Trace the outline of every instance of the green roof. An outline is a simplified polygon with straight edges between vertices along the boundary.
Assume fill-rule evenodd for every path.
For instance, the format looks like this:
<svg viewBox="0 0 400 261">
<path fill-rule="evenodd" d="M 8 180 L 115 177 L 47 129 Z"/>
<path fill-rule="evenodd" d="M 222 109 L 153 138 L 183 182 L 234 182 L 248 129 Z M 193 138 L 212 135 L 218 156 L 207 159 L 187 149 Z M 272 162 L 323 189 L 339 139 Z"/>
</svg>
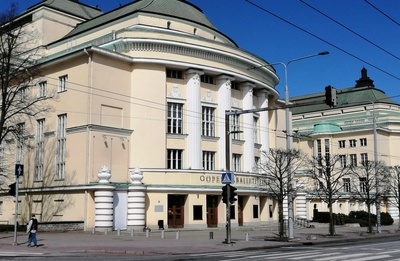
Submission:
<svg viewBox="0 0 400 261">
<path fill-rule="evenodd" d="M 118 8 L 86 22 L 80 24 L 66 36 L 66 38 L 89 30 L 110 22 L 138 12 L 162 15 L 190 21 L 209 28 L 219 33 L 216 28 L 207 18 L 203 13 L 201 9 L 186 1 L 182 0 L 138 0 Z"/>
<path fill-rule="evenodd" d="M 24 12 L 20 15 L 23 15 L 31 11 L 40 7 L 45 6 L 66 13 L 88 20 L 98 16 L 102 14 L 101 10 L 96 7 L 91 6 L 81 3 L 76 0 L 45 0 L 30 7 Z"/>
</svg>

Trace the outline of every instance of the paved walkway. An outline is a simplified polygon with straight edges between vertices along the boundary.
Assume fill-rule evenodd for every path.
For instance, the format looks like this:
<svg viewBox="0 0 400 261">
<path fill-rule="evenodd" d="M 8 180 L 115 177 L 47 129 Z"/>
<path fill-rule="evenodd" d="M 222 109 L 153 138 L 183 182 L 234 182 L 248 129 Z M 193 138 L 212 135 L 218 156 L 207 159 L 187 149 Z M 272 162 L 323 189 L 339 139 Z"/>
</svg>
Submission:
<svg viewBox="0 0 400 261">
<path fill-rule="evenodd" d="M 221 228 L 217 229 L 195 230 L 168 230 L 163 231 L 157 230 L 153 231 L 147 235 L 143 232 L 138 232 L 133 235 L 128 231 L 102 233 L 82 232 L 39 232 L 37 237 L 39 248 L 26 247 L 27 235 L 23 233 L 18 233 L 17 244 L 13 244 L 14 240 L 14 232 L 0 233 L 0 254 L 17 252 L 21 255 L 34 253 L 40 255 L 64 255 L 78 253 L 143 254 L 164 254 L 197 253 L 240 250 L 249 249 L 272 248 L 284 246 L 304 244 L 315 244 L 332 241 L 347 241 L 362 240 L 380 237 L 400 237 L 397 225 L 392 226 L 383 226 L 380 234 L 372 234 L 366 233 L 367 229 L 358 227 L 336 226 L 337 235 L 332 237 L 328 236 L 328 227 L 308 228 L 294 228 L 294 239 L 290 241 L 281 241 L 276 238 L 277 229 L 269 227 L 246 227 L 232 228 L 231 238 L 233 243 L 228 245 L 224 243 L 226 235 L 226 230 Z"/>
</svg>

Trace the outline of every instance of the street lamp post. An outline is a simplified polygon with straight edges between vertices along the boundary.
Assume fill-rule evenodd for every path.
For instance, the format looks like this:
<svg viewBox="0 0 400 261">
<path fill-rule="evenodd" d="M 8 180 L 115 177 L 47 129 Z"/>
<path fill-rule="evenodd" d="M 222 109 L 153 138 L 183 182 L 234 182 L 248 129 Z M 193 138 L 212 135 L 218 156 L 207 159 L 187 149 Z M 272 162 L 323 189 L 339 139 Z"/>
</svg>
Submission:
<svg viewBox="0 0 400 261">
<path fill-rule="evenodd" d="M 290 115 L 289 108 L 289 100 L 288 77 L 288 68 L 289 64 L 293 62 L 310 58 L 317 56 L 330 54 L 326 51 L 325 51 L 319 53 L 306 56 L 297 58 L 291 60 L 286 63 L 282 62 L 275 63 L 269 65 L 274 65 L 279 64 L 284 66 L 285 88 L 284 87 L 285 95 L 285 104 L 286 110 L 285 108 L 286 131 L 286 148 L 288 151 L 291 149 L 290 132 L 290 120 L 289 113 Z M 288 196 L 288 238 L 293 240 L 294 236 L 294 219 L 293 206 L 292 183 L 291 170 L 289 169 L 287 186 Z"/>
</svg>

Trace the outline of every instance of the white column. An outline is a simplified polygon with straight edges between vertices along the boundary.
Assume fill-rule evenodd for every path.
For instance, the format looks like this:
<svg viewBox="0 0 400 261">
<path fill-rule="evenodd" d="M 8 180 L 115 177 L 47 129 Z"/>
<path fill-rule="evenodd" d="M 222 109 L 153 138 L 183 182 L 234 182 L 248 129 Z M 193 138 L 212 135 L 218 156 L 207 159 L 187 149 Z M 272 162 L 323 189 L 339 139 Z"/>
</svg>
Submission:
<svg viewBox="0 0 400 261">
<path fill-rule="evenodd" d="M 397 201 L 394 199 L 390 199 L 394 197 L 393 196 L 389 196 L 388 199 L 388 208 L 387 210 L 388 212 L 395 221 L 399 221 L 399 213 L 398 209 L 395 205 L 395 204 L 393 203 Z"/>
<path fill-rule="evenodd" d="M 307 218 L 307 206 L 306 193 L 304 192 L 298 192 L 296 195 L 296 216 L 303 218 Z"/>
<path fill-rule="evenodd" d="M 254 138 L 253 121 L 253 117 L 254 119 L 253 113 L 247 113 L 242 115 L 243 124 L 242 129 L 244 137 L 244 162 L 243 171 L 248 172 L 253 172 L 254 162 Z M 253 109 L 253 94 L 254 84 L 246 83 L 241 86 L 243 95 L 243 109 L 246 110 Z"/>
<path fill-rule="evenodd" d="M 146 192 L 145 194 L 146 187 L 142 183 L 143 176 L 139 168 L 135 168 L 134 170 L 130 170 L 131 184 L 128 190 L 128 215 L 127 225 L 130 227 L 136 227 L 143 228 L 145 225 L 145 200 Z"/>
<path fill-rule="evenodd" d="M 187 150 L 186 154 L 187 160 L 187 167 L 193 169 L 202 169 L 201 140 L 201 124 L 202 118 L 201 101 L 200 80 L 200 76 L 204 72 L 197 70 L 191 69 L 186 71 L 187 83 L 187 98 L 186 109 L 185 111 L 187 115 L 186 117 L 187 135 Z"/>
<path fill-rule="evenodd" d="M 232 76 L 222 75 L 217 78 L 218 94 L 218 121 L 216 122 L 217 128 L 217 132 L 219 137 L 218 152 L 218 163 L 217 170 L 226 170 L 226 141 L 225 118 L 225 111 L 231 109 L 231 83 L 234 79 Z"/>
<path fill-rule="evenodd" d="M 349 213 L 349 200 L 346 200 L 345 203 L 345 214 L 348 215 Z"/>
<path fill-rule="evenodd" d="M 99 184 L 96 188 L 94 195 L 95 207 L 95 227 L 104 230 L 111 230 L 113 227 L 113 213 L 114 209 L 113 200 L 113 194 L 114 186 L 108 185 L 111 177 L 111 173 L 109 169 L 104 165 L 101 170 L 98 172 Z"/>
<path fill-rule="evenodd" d="M 259 122 L 259 132 L 261 148 L 261 151 L 269 151 L 269 112 L 267 111 L 263 111 L 258 114 L 260 115 Z M 261 91 L 258 91 L 257 94 L 259 102 L 259 108 L 268 108 L 268 96 L 269 92 L 265 90 Z"/>
</svg>

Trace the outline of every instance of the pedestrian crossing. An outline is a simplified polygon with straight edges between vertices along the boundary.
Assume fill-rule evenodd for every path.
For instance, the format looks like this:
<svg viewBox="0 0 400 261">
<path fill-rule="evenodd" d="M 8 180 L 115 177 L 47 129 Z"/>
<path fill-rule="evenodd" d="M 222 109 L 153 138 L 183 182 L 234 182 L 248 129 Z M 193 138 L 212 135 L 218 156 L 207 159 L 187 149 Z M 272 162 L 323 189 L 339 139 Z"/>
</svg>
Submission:
<svg viewBox="0 0 400 261">
<path fill-rule="evenodd" d="M 295 249 L 269 250 L 247 251 L 240 251 L 222 252 L 198 254 L 192 254 L 191 257 L 205 259 L 209 258 L 213 260 L 218 257 L 218 260 L 231 261 L 240 261 L 244 260 L 248 261 L 267 260 L 292 260 L 323 261 L 359 261 L 382 260 L 400 261 L 400 250 L 393 249 L 387 250 L 377 248 L 372 251 L 369 248 L 368 250 L 354 249 L 347 247 L 342 248 L 311 248 Z"/>
</svg>

